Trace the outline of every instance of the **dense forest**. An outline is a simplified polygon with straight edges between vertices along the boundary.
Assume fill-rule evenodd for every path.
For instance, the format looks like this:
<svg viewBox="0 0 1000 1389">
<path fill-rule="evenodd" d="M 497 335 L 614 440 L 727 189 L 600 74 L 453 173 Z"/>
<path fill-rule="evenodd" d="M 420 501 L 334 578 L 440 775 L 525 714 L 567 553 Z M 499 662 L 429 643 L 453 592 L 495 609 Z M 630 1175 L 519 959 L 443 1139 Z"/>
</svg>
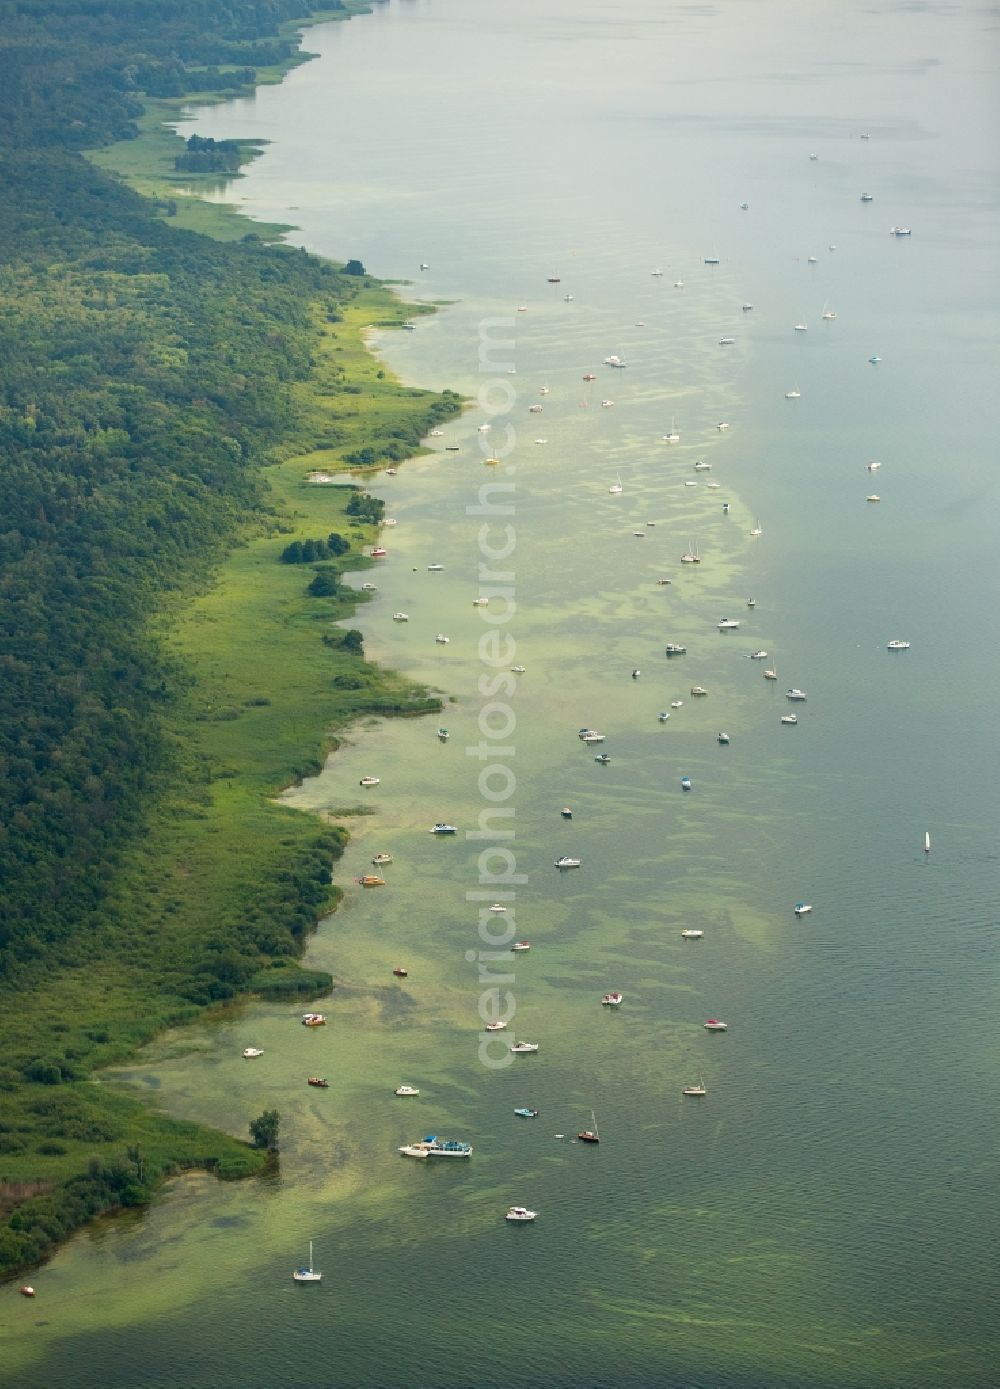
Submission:
<svg viewBox="0 0 1000 1389">
<path fill-rule="evenodd" d="M 39 1260 L 71 1228 L 97 1211 L 142 1200 L 163 1172 L 185 1161 L 249 1171 L 258 1159 L 232 1139 L 143 1115 L 138 1104 L 88 1083 L 87 1072 L 200 1007 L 276 980 L 316 988 L 293 963 L 304 936 L 332 899 L 331 866 L 345 839 L 336 827 L 287 828 L 274 855 L 258 854 L 254 881 L 227 883 L 227 910 L 164 905 L 158 920 L 154 893 L 169 874 L 145 845 L 157 815 L 188 823 L 194 813 L 177 788 L 212 776 L 183 730 L 197 676 L 162 637 L 172 615 L 206 586 L 232 546 L 282 527 L 269 495 L 267 467 L 291 451 L 319 444 L 380 458 L 413 452 L 430 423 L 458 409 L 458 401 L 371 380 L 390 402 L 374 435 L 359 427 L 321 430 L 301 409 L 301 390 L 316 370 L 323 325 L 336 324 L 370 283 L 365 276 L 250 237 L 224 243 L 172 227 L 157 208 L 88 163 L 84 150 L 133 135 L 144 97 L 239 89 L 253 83 L 257 68 L 295 61 L 296 43 L 278 28 L 304 12 L 296 0 L 24 0 L 0 5 L 0 803 L 0 1220 L 0 1275 Z M 346 613 L 335 576 L 381 513 L 358 495 L 340 533 L 319 542 L 327 578 L 313 593 Z M 354 633 L 332 642 L 340 687 L 361 691 L 344 713 L 385 705 Z M 126 872 L 149 888 L 140 928 L 121 885 Z M 274 769 L 279 781 L 316 762 L 318 746 L 296 767 Z M 275 571 L 295 577 L 280 561 L 288 536 L 276 542 Z"/>
</svg>

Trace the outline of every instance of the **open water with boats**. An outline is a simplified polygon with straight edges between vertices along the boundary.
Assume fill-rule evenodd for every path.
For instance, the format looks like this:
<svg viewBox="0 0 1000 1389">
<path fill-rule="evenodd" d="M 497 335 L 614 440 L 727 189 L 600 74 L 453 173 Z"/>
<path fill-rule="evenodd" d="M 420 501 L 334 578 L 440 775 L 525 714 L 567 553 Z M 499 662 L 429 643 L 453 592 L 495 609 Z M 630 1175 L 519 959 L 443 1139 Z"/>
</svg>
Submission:
<svg viewBox="0 0 1000 1389">
<path fill-rule="evenodd" d="M 173 1111 L 234 1128 L 265 1106 L 283 1112 L 281 1175 L 250 1187 L 195 1176 L 175 1184 L 150 1211 L 85 1231 L 33 1279 L 42 1297 L 28 1308 L 5 1289 L 4 1383 L 112 1389 L 266 1389 L 291 1382 L 383 1389 L 400 1385 L 621 1386 L 625 1389 L 977 1389 L 997 1382 L 998 825 L 995 743 L 998 470 L 997 21 L 984 3 L 665 6 L 657 0 L 392 0 L 372 15 L 308 31 L 314 61 L 250 100 L 198 112 L 184 131 L 274 142 L 225 196 L 262 219 L 295 222 L 289 241 L 414 284 L 408 294 L 449 305 L 409 333 L 375 334 L 374 345 L 407 381 L 485 395 L 419 459 L 372 483 L 396 522 L 358 618 L 369 653 L 454 697 L 441 719 L 368 723 L 292 801 L 310 811 L 365 804 L 341 871 L 347 899 L 316 935 L 308 957 L 338 980 L 325 1028 L 301 1028 L 296 1004 L 256 1005 L 158 1044 L 124 1079 Z M 481 969 L 505 975 L 515 1014 L 489 1055 L 516 1038 L 541 1044 L 503 1068 L 482 1062 Z M 429 1133 L 474 1144 L 470 1160 L 412 1162 L 396 1149 Z M 480 854 L 505 848 L 518 880 L 481 883 Z M 378 890 L 351 886 L 377 851 L 393 855 Z M 312 1239 L 322 1283 L 292 1284 Z M 503 1221 L 514 1203 L 539 1212 L 524 1228 Z M 576 1142 L 595 1112 L 601 1144 Z"/>
</svg>

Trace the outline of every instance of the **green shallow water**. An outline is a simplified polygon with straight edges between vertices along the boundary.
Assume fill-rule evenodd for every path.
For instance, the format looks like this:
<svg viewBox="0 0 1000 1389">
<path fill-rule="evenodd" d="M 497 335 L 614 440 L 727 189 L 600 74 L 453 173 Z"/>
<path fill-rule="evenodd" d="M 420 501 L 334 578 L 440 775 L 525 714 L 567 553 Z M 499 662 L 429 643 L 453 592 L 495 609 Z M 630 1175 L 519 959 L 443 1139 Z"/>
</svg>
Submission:
<svg viewBox="0 0 1000 1389">
<path fill-rule="evenodd" d="M 435 719 L 359 726 L 322 775 L 289 796 L 306 811 L 368 803 L 342 867 L 347 899 L 311 942 L 309 959 L 337 978 L 325 1029 L 301 1029 L 294 1005 L 252 1005 L 161 1044 L 120 1080 L 175 1111 L 239 1130 L 265 1104 L 284 1114 L 281 1174 L 253 1185 L 177 1182 L 148 1213 L 80 1235 L 38 1277 L 34 1304 L 5 1291 L 0 1369 L 14 1385 L 264 1387 L 298 1377 L 344 1386 L 463 1385 L 894 1389 L 995 1384 L 996 1042 L 996 782 L 990 757 L 995 654 L 997 167 L 987 10 L 763 4 L 721 8 L 446 0 L 394 2 L 369 17 L 308 32 L 319 59 L 250 101 L 198 113 L 200 134 L 272 138 L 268 152 L 230 192 L 262 219 L 299 221 L 301 241 L 452 303 L 432 320 L 375 344 L 409 381 L 512 396 L 484 436 L 477 406 L 379 489 L 393 518 L 375 596 L 358 617 L 370 653 L 453 696 L 441 745 Z M 513 527 L 514 651 L 510 702 L 516 883 L 506 920 L 532 951 L 495 962 L 516 1007 L 510 1033 L 540 1042 L 540 1052 L 494 1070 L 479 1055 L 479 911 L 503 891 L 478 879 L 480 788 L 481 638 L 503 605 L 477 609 L 481 486 L 512 482 Z M 475 1144 L 469 1163 L 405 1162 L 396 1146 L 432 1131 Z M 289 1279 L 312 1237 L 324 1283 L 301 1289 Z M 394 857 L 377 891 L 349 885 L 382 849 Z M 788 685 L 809 691 L 794 729 L 779 725 Z M 607 768 L 575 736 L 584 724 L 607 733 Z M 503 1209 L 522 1201 L 540 1212 L 533 1227 L 506 1228 Z M 481 462 L 510 423 L 517 445 L 498 468 Z M 480 368 L 481 331 L 513 341 Z M 572 1141 L 596 1111 L 601 1147 Z M 685 1101 L 680 1086 L 702 1074 L 708 1097 Z M 461 827 L 453 840 L 426 832 L 439 819 Z M 712 1013 L 731 1024 L 721 1037 L 700 1027 Z M 578 872 L 554 870 L 562 852 L 584 860 Z M 610 988 L 626 993 L 619 1012 L 599 1005 Z"/>
</svg>

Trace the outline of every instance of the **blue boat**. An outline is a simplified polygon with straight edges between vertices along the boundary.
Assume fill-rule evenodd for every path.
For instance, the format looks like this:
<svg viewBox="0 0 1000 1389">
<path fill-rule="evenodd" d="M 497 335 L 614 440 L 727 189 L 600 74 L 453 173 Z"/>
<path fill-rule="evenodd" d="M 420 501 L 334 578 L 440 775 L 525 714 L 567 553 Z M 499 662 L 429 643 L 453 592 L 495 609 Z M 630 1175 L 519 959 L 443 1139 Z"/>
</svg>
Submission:
<svg viewBox="0 0 1000 1389">
<path fill-rule="evenodd" d="M 692 786 L 691 778 L 688 776 L 682 776 L 681 781 L 682 790 L 686 791 L 690 790 Z"/>
<path fill-rule="evenodd" d="M 519 1117 L 526 1118 L 533 1118 L 537 1117 L 539 1113 L 538 1109 L 529 1107 L 521 1107 L 514 1110 L 514 1114 Z"/>
</svg>

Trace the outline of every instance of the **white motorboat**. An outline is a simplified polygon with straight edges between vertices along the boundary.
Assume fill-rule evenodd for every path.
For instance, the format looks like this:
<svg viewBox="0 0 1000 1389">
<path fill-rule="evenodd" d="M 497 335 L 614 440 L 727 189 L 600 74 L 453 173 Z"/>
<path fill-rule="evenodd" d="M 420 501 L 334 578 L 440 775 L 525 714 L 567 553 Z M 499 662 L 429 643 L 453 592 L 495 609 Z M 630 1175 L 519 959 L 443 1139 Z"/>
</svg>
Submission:
<svg viewBox="0 0 1000 1389">
<path fill-rule="evenodd" d="M 619 991 L 611 991 L 603 995 L 601 1001 L 603 1006 L 618 1008 L 623 1003 L 624 995 Z"/>
<path fill-rule="evenodd" d="M 450 644 L 450 638 L 442 633 L 438 633 L 435 637 L 435 643 L 440 644 Z"/>
<path fill-rule="evenodd" d="M 444 822 L 438 822 L 431 828 L 430 833 L 437 835 L 453 835 L 457 834 L 457 827 Z"/>
<path fill-rule="evenodd" d="M 558 857 L 554 862 L 554 866 L 560 869 L 573 869 L 581 866 L 582 860 L 566 855 Z"/>
<path fill-rule="evenodd" d="M 675 700 L 671 702 L 670 708 L 677 709 L 683 706 L 683 700 Z"/>
<path fill-rule="evenodd" d="M 514 942 L 511 946 L 511 951 L 515 953 L 529 951 L 531 948 L 531 942 L 523 939 L 522 941 Z"/>
<path fill-rule="evenodd" d="M 881 461 L 869 461 L 866 465 L 866 471 L 873 472 L 879 470 L 881 467 Z"/>
<path fill-rule="evenodd" d="M 416 1096 L 420 1093 L 419 1089 L 406 1084 L 403 1084 L 395 1088 L 394 1095 L 399 1097 Z"/>
<path fill-rule="evenodd" d="M 440 1140 L 433 1134 L 418 1142 L 402 1146 L 398 1151 L 404 1155 L 422 1158 L 435 1157 L 466 1158 L 472 1155 L 473 1149 L 467 1142 L 451 1140 L 445 1141 Z"/>
<path fill-rule="evenodd" d="M 490 906 L 489 911 L 495 914 L 503 914 L 507 912 L 507 906 L 501 903 L 497 902 Z"/>
<path fill-rule="evenodd" d="M 678 643 L 670 642 L 665 645 L 665 653 L 668 657 L 674 655 L 685 654 L 687 649 L 685 645 Z"/>
<path fill-rule="evenodd" d="M 798 901 L 793 908 L 794 914 L 798 917 L 811 913 L 813 909 L 812 904 L 802 901 Z"/>
<path fill-rule="evenodd" d="M 794 331 L 798 332 L 803 333 L 808 331 L 808 326 L 806 322 L 802 322 L 794 325 Z"/>
<path fill-rule="evenodd" d="M 513 1044 L 509 1047 L 509 1051 L 513 1054 L 530 1054 L 537 1053 L 539 1049 L 539 1044 L 534 1042 L 522 1041 Z"/>
<path fill-rule="evenodd" d="M 498 1032 L 506 1029 L 508 1024 L 504 1021 L 498 1020 L 484 1025 L 484 1030 L 488 1032 Z"/>
<path fill-rule="evenodd" d="M 263 1055 L 263 1049 L 250 1046 L 243 1049 L 242 1054 L 243 1058 L 248 1059 L 253 1059 Z"/>
<path fill-rule="evenodd" d="M 722 421 L 717 423 L 716 427 L 719 432 L 725 432 L 729 430 L 730 426 L 729 422 Z"/>
<path fill-rule="evenodd" d="M 870 503 L 879 503 L 881 499 L 879 494 L 871 494 L 866 497 L 866 501 Z"/>
<path fill-rule="evenodd" d="M 435 563 L 428 564 L 426 569 L 430 572 L 439 572 L 443 570 L 444 566 L 440 563 Z"/>
<path fill-rule="evenodd" d="M 710 462 L 703 460 L 699 460 L 694 463 L 694 470 L 702 472 L 711 470 L 712 465 Z"/>
<path fill-rule="evenodd" d="M 721 631 L 735 630 L 740 627 L 740 621 L 723 617 L 717 624 L 717 629 Z"/>
<path fill-rule="evenodd" d="M 911 642 L 899 639 L 892 639 L 887 644 L 887 649 L 891 651 L 906 650 L 910 649 Z"/>
<path fill-rule="evenodd" d="M 510 669 L 512 673 L 525 673 L 526 669 L 524 665 L 519 664 L 511 667 Z"/>
<path fill-rule="evenodd" d="M 890 230 L 890 234 L 896 237 L 905 237 L 911 235 L 911 228 L 895 225 Z"/>
<path fill-rule="evenodd" d="M 703 1025 L 706 1030 L 715 1031 L 723 1031 L 727 1030 L 728 1024 L 715 1018 L 709 1018 Z"/>
<path fill-rule="evenodd" d="M 704 930 L 697 928 L 686 928 L 681 930 L 680 934 L 683 939 L 701 939 L 704 935 Z"/>
<path fill-rule="evenodd" d="M 765 650 L 757 650 L 749 653 L 749 659 L 754 660 L 758 660 L 767 659 L 769 653 Z"/>
<path fill-rule="evenodd" d="M 796 388 L 793 389 L 785 392 L 785 398 L 790 400 L 795 399 L 801 399 L 801 392 Z"/>
<path fill-rule="evenodd" d="M 786 691 L 786 697 L 789 701 L 798 702 L 805 702 L 807 698 L 807 693 L 796 687 L 792 687 Z"/>
<path fill-rule="evenodd" d="M 785 714 L 780 717 L 780 724 L 792 726 L 797 724 L 798 720 L 796 714 Z"/>
<path fill-rule="evenodd" d="M 731 336 L 725 336 L 719 339 L 718 345 L 725 346 L 733 345 L 735 342 L 735 337 Z"/>
<path fill-rule="evenodd" d="M 612 354 L 604 359 L 604 364 L 616 369 L 624 369 L 626 364 L 617 354 Z"/>
<path fill-rule="evenodd" d="M 512 1223 L 528 1223 L 533 1222 L 536 1218 L 537 1213 L 522 1206 L 511 1206 L 507 1211 L 505 1215 L 505 1221 Z"/>
<path fill-rule="evenodd" d="M 366 582 L 361 585 L 361 592 L 373 592 L 377 591 L 377 585 L 370 582 Z"/>
<path fill-rule="evenodd" d="M 593 729 L 585 728 L 579 731 L 578 736 L 580 740 L 585 743 L 600 743 L 605 741 L 605 735 Z"/>
<path fill-rule="evenodd" d="M 363 787 L 370 788 L 380 784 L 380 778 L 373 776 L 365 776 L 360 779 L 359 784 Z"/>
</svg>

